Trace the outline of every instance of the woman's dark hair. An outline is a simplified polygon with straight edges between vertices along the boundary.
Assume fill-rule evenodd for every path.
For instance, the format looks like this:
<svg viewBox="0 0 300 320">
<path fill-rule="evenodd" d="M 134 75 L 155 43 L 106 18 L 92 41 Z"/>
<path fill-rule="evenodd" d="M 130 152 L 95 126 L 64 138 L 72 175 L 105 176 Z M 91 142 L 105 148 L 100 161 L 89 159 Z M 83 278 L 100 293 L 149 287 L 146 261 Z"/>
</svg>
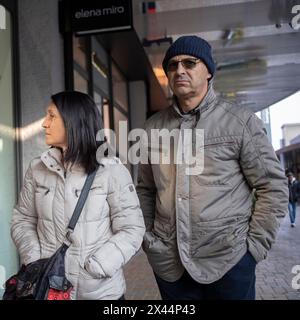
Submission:
<svg viewBox="0 0 300 320">
<path fill-rule="evenodd" d="M 81 165 L 85 170 L 87 174 L 95 170 L 99 165 L 96 158 L 97 149 L 102 142 L 97 142 L 96 139 L 97 132 L 103 128 L 103 122 L 99 111 L 95 103 L 91 97 L 83 93 L 75 91 L 63 91 L 51 96 L 52 101 L 56 106 L 64 122 L 67 136 L 67 149 L 64 155 L 64 161 L 67 162 Z"/>
</svg>

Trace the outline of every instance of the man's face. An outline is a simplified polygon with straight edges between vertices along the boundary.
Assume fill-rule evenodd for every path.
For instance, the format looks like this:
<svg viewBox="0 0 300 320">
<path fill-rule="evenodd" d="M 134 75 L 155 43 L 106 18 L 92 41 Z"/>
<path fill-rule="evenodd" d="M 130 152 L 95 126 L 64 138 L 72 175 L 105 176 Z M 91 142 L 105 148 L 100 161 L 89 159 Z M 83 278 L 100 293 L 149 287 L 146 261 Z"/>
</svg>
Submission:
<svg viewBox="0 0 300 320">
<path fill-rule="evenodd" d="M 186 55 L 179 55 L 172 58 L 168 63 L 167 72 L 167 76 L 169 81 L 169 85 L 173 92 L 178 98 L 191 97 L 201 96 L 205 90 L 207 90 L 208 79 L 211 78 L 211 74 L 209 73 L 207 68 L 205 64 L 199 59 L 192 56 Z M 183 62 L 176 63 L 181 60 Z"/>
</svg>

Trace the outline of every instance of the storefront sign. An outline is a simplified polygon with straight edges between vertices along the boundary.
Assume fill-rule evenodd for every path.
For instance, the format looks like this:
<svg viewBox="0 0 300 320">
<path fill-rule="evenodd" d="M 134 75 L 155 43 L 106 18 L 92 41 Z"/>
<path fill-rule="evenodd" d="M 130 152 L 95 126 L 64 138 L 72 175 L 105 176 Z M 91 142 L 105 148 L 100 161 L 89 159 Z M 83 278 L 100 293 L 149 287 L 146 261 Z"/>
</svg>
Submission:
<svg viewBox="0 0 300 320">
<path fill-rule="evenodd" d="M 65 9 L 64 7 L 65 14 L 69 19 L 69 23 L 70 31 L 74 32 L 78 35 L 99 33 L 122 30 L 132 29 L 132 11 L 131 0 L 84 0 L 82 1 L 76 0 L 74 1 L 65 1 Z"/>
</svg>

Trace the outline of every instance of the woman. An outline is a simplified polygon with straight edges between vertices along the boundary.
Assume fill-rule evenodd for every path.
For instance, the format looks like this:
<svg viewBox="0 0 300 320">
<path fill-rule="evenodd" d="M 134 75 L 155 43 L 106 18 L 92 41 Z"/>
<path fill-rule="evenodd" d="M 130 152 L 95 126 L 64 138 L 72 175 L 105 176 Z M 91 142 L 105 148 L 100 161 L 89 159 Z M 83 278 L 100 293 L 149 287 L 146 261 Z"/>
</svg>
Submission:
<svg viewBox="0 0 300 320">
<path fill-rule="evenodd" d="M 89 299 L 93 300 L 114 299 L 122 299 L 125 289 L 125 280 L 121 267 L 139 250 L 144 233 L 144 223 L 137 196 L 129 172 L 120 162 L 117 158 L 104 158 L 98 163 L 96 157 L 96 152 L 99 145 L 96 140 L 96 133 L 103 128 L 100 114 L 94 102 L 88 95 L 78 92 L 60 92 L 52 96 L 52 100 L 47 109 L 47 115 L 42 125 L 45 130 L 46 143 L 51 147 L 39 157 L 32 160 L 25 176 L 24 185 L 22 189 L 18 203 L 15 207 L 12 220 L 11 233 L 20 255 L 22 263 L 26 265 L 38 259 L 51 256 L 63 242 L 67 231 L 67 227 L 88 173 L 97 169 L 97 173 L 76 227 L 71 236 L 72 243 L 66 254 L 65 262 L 66 268 L 66 276 L 74 287 L 71 293 L 71 299 Z"/>
</svg>

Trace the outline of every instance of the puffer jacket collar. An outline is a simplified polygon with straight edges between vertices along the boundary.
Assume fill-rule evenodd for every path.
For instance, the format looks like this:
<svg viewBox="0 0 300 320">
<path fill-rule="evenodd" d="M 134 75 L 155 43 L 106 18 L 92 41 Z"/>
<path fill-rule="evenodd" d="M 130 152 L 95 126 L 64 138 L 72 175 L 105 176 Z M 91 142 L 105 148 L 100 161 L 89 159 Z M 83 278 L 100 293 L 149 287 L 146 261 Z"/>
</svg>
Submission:
<svg viewBox="0 0 300 320">
<path fill-rule="evenodd" d="M 78 165 L 74 164 L 70 164 L 65 168 L 62 162 L 62 153 L 60 149 L 58 148 L 52 147 L 47 150 L 41 155 L 41 160 L 49 170 L 55 172 L 63 178 L 65 177 L 65 173 L 69 171 L 72 172 L 84 172 L 84 168 Z"/>
</svg>

